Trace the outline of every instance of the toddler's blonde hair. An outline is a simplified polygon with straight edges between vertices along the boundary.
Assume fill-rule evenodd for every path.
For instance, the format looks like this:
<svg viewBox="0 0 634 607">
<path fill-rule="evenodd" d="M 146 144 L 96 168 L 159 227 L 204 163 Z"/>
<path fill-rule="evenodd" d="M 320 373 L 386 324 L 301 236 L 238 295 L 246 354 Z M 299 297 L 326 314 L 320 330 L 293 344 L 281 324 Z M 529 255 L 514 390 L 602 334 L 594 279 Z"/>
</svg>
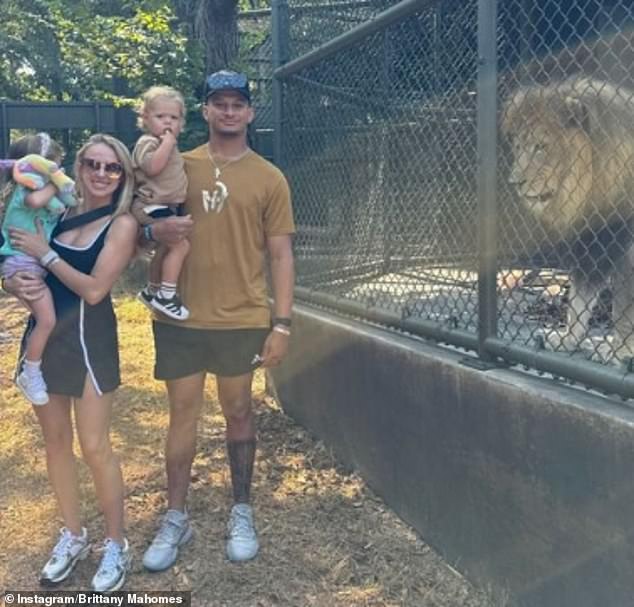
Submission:
<svg viewBox="0 0 634 607">
<path fill-rule="evenodd" d="M 137 122 L 138 129 L 146 130 L 144 115 L 152 106 L 157 100 L 164 100 L 177 102 L 181 108 L 181 128 L 185 123 L 185 101 L 183 96 L 180 92 L 173 88 L 168 86 L 152 86 L 143 94 L 137 112 L 138 115 Z"/>
</svg>

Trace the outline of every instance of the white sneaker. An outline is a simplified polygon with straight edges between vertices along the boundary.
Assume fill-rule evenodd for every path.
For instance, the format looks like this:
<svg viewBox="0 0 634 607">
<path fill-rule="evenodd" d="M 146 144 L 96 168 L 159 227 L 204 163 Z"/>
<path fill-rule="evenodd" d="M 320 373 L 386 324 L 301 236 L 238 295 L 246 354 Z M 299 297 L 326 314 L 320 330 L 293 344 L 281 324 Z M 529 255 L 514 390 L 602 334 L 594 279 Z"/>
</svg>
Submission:
<svg viewBox="0 0 634 607">
<path fill-rule="evenodd" d="M 49 399 L 47 391 L 47 386 L 40 370 L 38 370 L 31 374 L 23 370 L 19 374 L 16 379 L 16 384 L 23 394 L 25 398 L 35 405 L 44 405 L 48 403 Z"/>
<path fill-rule="evenodd" d="M 90 547 L 87 537 L 87 529 L 83 527 L 81 535 L 74 535 L 65 527 L 60 530 L 60 538 L 53 549 L 51 556 L 42 570 L 40 577 L 40 583 L 45 586 L 51 586 L 59 584 L 70 575 L 79 560 L 83 560 L 88 554 Z"/>
<path fill-rule="evenodd" d="M 131 564 L 131 556 L 127 539 L 124 539 L 124 544 L 122 545 L 109 538 L 104 541 L 103 554 L 99 567 L 93 577 L 91 583 L 93 591 L 98 592 L 112 592 L 120 589 L 123 585 L 125 581 L 127 572 Z"/>
<path fill-rule="evenodd" d="M 229 560 L 236 562 L 249 560 L 255 557 L 259 549 L 259 546 L 254 526 L 252 507 L 248 504 L 244 503 L 234 504 L 232 509 L 228 525 L 228 539 L 226 545 L 226 552 Z"/>
<path fill-rule="evenodd" d="M 189 523 L 189 519 L 187 514 L 170 508 L 163 517 L 159 530 L 151 544 L 146 551 L 143 558 L 143 564 L 145 568 L 153 572 L 162 571 L 172 566 L 177 559 L 179 547 L 187 543 L 193 535 L 193 531 Z"/>
</svg>

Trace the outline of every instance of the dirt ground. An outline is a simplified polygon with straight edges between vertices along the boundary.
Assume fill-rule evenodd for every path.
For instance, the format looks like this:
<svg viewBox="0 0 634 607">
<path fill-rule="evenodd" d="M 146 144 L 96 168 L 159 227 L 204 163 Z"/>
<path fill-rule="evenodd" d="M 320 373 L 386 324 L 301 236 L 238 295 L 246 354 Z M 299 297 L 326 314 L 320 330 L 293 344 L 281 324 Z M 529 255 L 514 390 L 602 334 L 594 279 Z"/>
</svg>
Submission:
<svg viewBox="0 0 634 607">
<path fill-rule="evenodd" d="M 256 519 L 262 550 L 255 561 L 238 565 L 229 563 L 224 555 L 223 539 L 230 494 L 221 418 L 212 380 L 208 384 L 206 405 L 199 431 L 199 450 L 193 466 L 189 508 L 195 531 L 194 540 L 184 549 L 177 565 L 167 572 L 152 575 L 142 570 L 141 557 L 156 527 L 157 517 L 165 505 L 163 442 L 168 421 L 163 386 L 152 379 L 152 349 L 149 317 L 142 305 L 123 296 L 117 302 L 122 358 L 123 386 L 117 393 L 112 435 L 123 466 L 126 488 L 127 533 L 135 559 L 126 586 L 127 590 L 191 590 L 192 605 L 210 607 L 498 607 L 504 603 L 490 593 L 473 587 L 394 515 L 357 475 L 344 470 L 326 447 L 293 422 L 264 391 L 263 375 L 256 376 L 255 396 L 259 434 L 259 451 L 254 481 Z M 12 384 L 11 377 L 25 316 L 22 308 L 3 292 L 0 296 L 0 506 L 0 592 L 9 589 L 37 590 L 38 573 L 56 539 L 61 522 L 47 480 L 42 440 L 33 413 Z M 84 520 L 95 545 L 102 541 L 102 524 L 87 467 L 80 465 Z M 100 554 L 93 551 L 60 590 L 88 589 Z"/>
</svg>

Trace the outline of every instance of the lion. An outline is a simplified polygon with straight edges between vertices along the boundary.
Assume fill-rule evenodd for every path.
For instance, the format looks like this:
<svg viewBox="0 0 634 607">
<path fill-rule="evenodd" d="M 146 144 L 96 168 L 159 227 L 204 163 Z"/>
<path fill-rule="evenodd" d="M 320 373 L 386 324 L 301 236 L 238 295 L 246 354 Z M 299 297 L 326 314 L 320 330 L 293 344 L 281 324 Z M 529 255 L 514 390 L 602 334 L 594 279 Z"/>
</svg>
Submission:
<svg viewBox="0 0 634 607">
<path fill-rule="evenodd" d="M 545 85 L 523 86 L 512 92 L 503 104 L 501 130 L 508 139 L 512 150 L 512 163 L 508 180 L 523 207 L 535 221 L 541 234 L 539 252 L 554 265 L 568 271 L 570 278 L 569 305 L 566 331 L 561 334 L 550 333 L 547 338 L 550 345 L 556 349 L 577 350 L 587 335 L 593 308 L 601 292 L 610 281 L 613 294 L 614 354 L 622 362 L 634 356 L 634 288 L 632 244 L 632 223 L 634 211 L 634 92 L 594 78 L 578 76 Z"/>
</svg>

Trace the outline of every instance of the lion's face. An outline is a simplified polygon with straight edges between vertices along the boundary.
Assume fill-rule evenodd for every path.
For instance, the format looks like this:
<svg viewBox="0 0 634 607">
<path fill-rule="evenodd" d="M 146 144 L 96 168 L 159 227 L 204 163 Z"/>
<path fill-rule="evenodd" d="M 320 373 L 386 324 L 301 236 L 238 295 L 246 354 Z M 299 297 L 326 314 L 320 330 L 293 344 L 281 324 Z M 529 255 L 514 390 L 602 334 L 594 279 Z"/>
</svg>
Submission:
<svg viewBox="0 0 634 607">
<path fill-rule="evenodd" d="M 509 181 L 514 187 L 523 205 L 549 228 L 560 229 L 569 228 L 576 219 L 583 215 L 590 198 L 593 185 L 592 156 L 592 144 L 582 126 L 562 122 L 561 118 L 546 104 L 531 104 L 526 108 L 526 99 L 513 99 L 520 105 L 508 107 L 509 119 L 506 124 L 506 133 L 512 143 L 512 160 Z"/>
</svg>

